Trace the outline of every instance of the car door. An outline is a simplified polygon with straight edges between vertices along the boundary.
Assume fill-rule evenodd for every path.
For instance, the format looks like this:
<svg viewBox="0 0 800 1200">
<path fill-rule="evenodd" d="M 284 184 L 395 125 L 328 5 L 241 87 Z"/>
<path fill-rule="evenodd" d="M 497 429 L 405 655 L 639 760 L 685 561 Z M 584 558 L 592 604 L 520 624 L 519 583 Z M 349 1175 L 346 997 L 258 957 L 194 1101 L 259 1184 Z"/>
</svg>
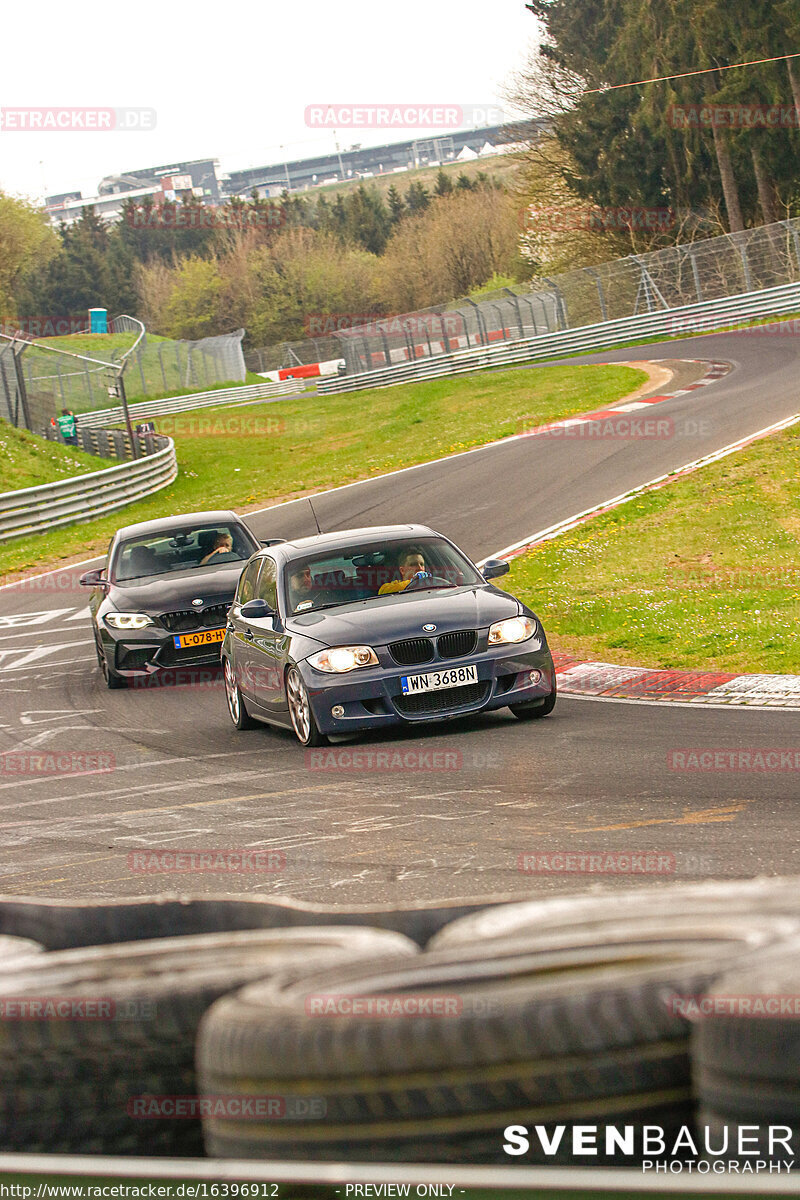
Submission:
<svg viewBox="0 0 800 1200">
<path fill-rule="evenodd" d="M 260 572 L 255 587 L 255 599 L 261 599 L 267 603 L 275 616 L 252 619 L 247 622 L 251 636 L 247 638 L 249 670 L 253 690 L 251 695 L 260 709 L 267 713 L 286 707 L 283 685 L 283 663 L 288 639 L 281 621 L 278 617 L 277 582 L 277 563 L 268 555 L 263 558 Z"/>
<path fill-rule="evenodd" d="M 250 622 L 241 617 L 241 607 L 255 597 L 258 578 L 262 565 L 262 560 L 257 558 L 249 562 L 240 576 L 234 601 L 228 614 L 228 623 L 231 634 L 231 658 L 233 670 L 241 692 L 250 700 L 254 699 L 254 684 L 251 661 L 251 653 L 253 633 Z"/>
</svg>

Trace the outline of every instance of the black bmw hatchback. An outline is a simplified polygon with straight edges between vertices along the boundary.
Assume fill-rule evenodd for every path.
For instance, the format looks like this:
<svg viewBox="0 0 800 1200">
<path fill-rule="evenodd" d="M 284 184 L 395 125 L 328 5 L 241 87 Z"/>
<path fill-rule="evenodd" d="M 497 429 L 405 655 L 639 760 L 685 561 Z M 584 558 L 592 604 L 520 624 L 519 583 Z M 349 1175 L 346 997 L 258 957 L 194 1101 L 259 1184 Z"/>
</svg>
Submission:
<svg viewBox="0 0 800 1200">
<path fill-rule="evenodd" d="M 108 688 L 124 687 L 129 679 L 144 679 L 158 671 L 181 669 L 219 663 L 227 616 L 243 565 L 262 545 L 241 520 L 230 510 L 179 515 L 119 528 L 110 545 L 105 569 L 88 572 L 81 577 L 81 585 L 94 589 L 90 605 L 98 662 Z"/>
</svg>

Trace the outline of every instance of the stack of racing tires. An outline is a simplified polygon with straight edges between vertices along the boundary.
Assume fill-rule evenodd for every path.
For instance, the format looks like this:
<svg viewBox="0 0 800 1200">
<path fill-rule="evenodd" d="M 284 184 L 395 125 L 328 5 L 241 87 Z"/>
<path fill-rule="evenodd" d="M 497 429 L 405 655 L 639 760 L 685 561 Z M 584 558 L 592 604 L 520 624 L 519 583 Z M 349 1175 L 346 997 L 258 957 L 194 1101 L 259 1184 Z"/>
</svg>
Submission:
<svg viewBox="0 0 800 1200">
<path fill-rule="evenodd" d="M 797 879 L 680 885 L 523 902 L 350 912 L 247 897 L 219 900 L 196 898 L 79 904 L 0 899 L 0 1150 L 372 1162 L 625 1165 L 641 1162 L 644 1127 L 663 1129 L 666 1157 L 716 1154 L 724 1139 L 726 1160 L 750 1153 L 786 1159 L 791 1145 L 775 1140 L 775 1126 L 791 1127 L 800 1110 L 800 903 Z M 574 1148 L 584 1126 L 632 1131 L 632 1140 L 607 1146 L 600 1136 L 590 1159 Z M 737 1131 L 746 1124 L 762 1129 L 743 1150 Z"/>
</svg>

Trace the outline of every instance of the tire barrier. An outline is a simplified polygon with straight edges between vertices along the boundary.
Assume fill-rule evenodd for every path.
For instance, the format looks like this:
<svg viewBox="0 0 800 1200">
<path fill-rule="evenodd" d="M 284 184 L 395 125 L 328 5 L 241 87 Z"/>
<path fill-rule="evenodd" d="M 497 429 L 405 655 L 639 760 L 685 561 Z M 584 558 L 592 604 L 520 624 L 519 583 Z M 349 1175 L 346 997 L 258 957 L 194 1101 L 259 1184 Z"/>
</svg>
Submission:
<svg viewBox="0 0 800 1200">
<path fill-rule="evenodd" d="M 486 898 L 470 904 L 419 906 L 395 909 L 390 906 L 366 907 L 348 910 L 332 906 L 315 906 L 292 900 L 248 895 L 222 899 L 210 899 L 206 896 L 179 896 L 169 895 L 138 900 L 52 901 L 0 896 L 0 934 L 34 939 L 50 950 L 151 939 L 246 930 L 328 926 L 366 926 L 401 933 L 422 947 L 447 923 L 495 903 L 507 902 L 508 898 Z"/>
<path fill-rule="evenodd" d="M 25 960 L 32 955 L 43 953 L 44 948 L 41 944 L 30 939 L 13 936 L 0 935 L 0 969 L 4 969 L 10 963 L 16 965 L 17 961 Z"/>
<path fill-rule="evenodd" d="M 770 913 L 663 913 L 631 920 L 608 917 L 601 934 L 589 927 L 480 942 L 397 963 L 335 967 L 303 978 L 254 984 L 212 1005 L 200 1025 L 197 1060 L 201 1094 L 222 1098 L 222 1115 L 204 1116 L 206 1151 L 211 1156 L 243 1158 L 413 1162 L 510 1163 L 503 1149 L 503 1130 L 510 1125 L 563 1125 L 567 1131 L 554 1156 L 545 1159 L 532 1141 L 527 1162 L 586 1163 L 570 1154 L 571 1129 L 587 1121 L 630 1126 L 658 1125 L 674 1135 L 693 1120 L 688 1021 L 670 997 L 699 994 L 738 959 L 798 933 L 799 919 Z M 224 1098 L 244 1091 L 284 1095 L 302 1119 L 241 1119 L 225 1109 Z M 601 1148 L 591 1165 L 637 1161 L 615 1155 L 607 1161 Z M 300 1103 L 312 1097 L 317 1106 L 312 1112 Z"/>
<path fill-rule="evenodd" d="M 248 982 L 283 973 L 291 977 L 338 961 L 385 960 L 418 954 L 418 947 L 404 936 L 381 930 L 321 928 L 257 931 L 173 938 L 57 952 L 0 964 L 0 1151 L 192 1155 L 203 1154 L 194 1065 L 195 1031 L 204 1012 L 216 999 Z"/>
<path fill-rule="evenodd" d="M 645 918 L 666 906 L 673 916 L 677 911 L 701 915 L 747 913 L 758 911 L 783 913 L 800 916 L 800 890 L 796 879 L 758 879 L 753 880 L 688 884 L 677 883 L 600 895 L 577 895 L 493 906 L 450 922 L 431 939 L 428 948 L 432 950 L 454 949 L 480 941 L 530 935 L 537 932 L 579 929 L 593 930 L 601 938 L 606 921 L 617 919 L 634 919 L 642 914 Z"/>
<path fill-rule="evenodd" d="M 760 955 L 750 963 L 719 977 L 699 1003 L 692 1041 L 694 1084 L 698 1099 L 701 1123 L 709 1127 L 717 1146 L 726 1142 L 736 1158 L 738 1126 L 751 1126 L 749 1147 L 757 1147 L 759 1156 L 772 1162 L 796 1156 L 800 1141 L 796 1135 L 800 1124 L 800 940 L 781 945 L 774 953 Z M 787 1127 L 793 1132 L 791 1154 L 773 1135 L 770 1141 L 770 1127 Z"/>
<path fill-rule="evenodd" d="M 792 1158 L 780 1141 L 781 1127 L 800 1127 L 800 898 L 797 879 L 763 879 L 668 885 L 511 903 L 495 897 L 471 904 L 338 910 L 283 899 L 180 897 L 76 903 L 0 896 L 0 1151 L 191 1156 L 257 1160 L 587 1166 L 571 1142 L 580 1125 L 631 1129 L 631 1144 L 606 1150 L 601 1133 L 590 1166 L 627 1166 L 649 1159 L 703 1158 L 704 1132 L 734 1160 L 742 1125 L 759 1126 L 758 1155 L 765 1160 Z M 644 1126 L 662 1129 L 668 1152 L 643 1154 Z M 504 1152 L 509 1125 L 531 1132 L 519 1158 Z M 767 1143 L 776 1126 L 777 1148 Z"/>
</svg>

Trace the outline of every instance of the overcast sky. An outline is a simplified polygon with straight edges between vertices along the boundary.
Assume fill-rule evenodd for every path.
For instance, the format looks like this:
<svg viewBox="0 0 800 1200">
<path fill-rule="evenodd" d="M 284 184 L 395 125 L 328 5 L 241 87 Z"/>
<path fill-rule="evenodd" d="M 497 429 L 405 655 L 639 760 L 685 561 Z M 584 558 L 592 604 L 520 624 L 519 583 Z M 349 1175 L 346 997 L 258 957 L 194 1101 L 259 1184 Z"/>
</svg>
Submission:
<svg viewBox="0 0 800 1200">
<path fill-rule="evenodd" d="M 503 105 L 503 85 L 525 61 L 536 25 L 523 0 L 389 0 L 294 0 L 287 4 L 242 0 L 234 4 L 139 0 L 136 4 L 71 5 L 63 0 L 42 0 L 31 9 L 12 4 L 3 12 L 0 108 L 130 108 L 155 110 L 155 128 L 148 131 L 28 131 L 0 128 L 0 190 L 41 200 L 44 195 L 76 190 L 93 195 L 102 176 L 176 161 L 217 157 L 220 172 L 335 151 L 333 130 L 307 126 L 306 107 L 320 104 Z M 425 129 L 339 129 L 341 148 L 425 137 Z"/>
</svg>

